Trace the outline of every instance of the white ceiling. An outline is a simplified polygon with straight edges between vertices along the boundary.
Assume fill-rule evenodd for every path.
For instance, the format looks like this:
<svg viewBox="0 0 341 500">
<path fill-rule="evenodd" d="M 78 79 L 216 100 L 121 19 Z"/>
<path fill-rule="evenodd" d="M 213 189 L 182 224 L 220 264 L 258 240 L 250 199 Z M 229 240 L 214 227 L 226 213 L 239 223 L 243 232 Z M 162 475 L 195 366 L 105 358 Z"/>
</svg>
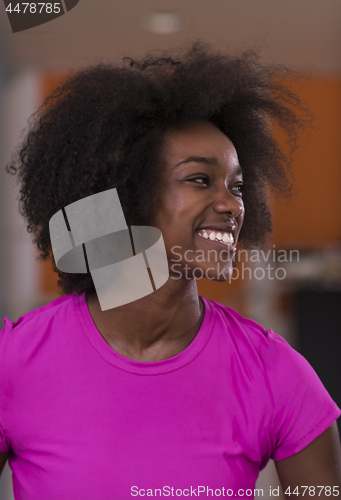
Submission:
<svg viewBox="0 0 341 500">
<path fill-rule="evenodd" d="M 186 40 L 197 38 L 216 44 L 217 47 L 235 49 L 261 46 L 265 58 L 285 63 L 297 69 L 341 74 L 341 0 L 144 0 L 111 1 L 107 0 L 80 0 L 78 5 L 65 15 L 48 23 L 29 30 L 12 34 L 2 1 L 0 7 L 0 44 L 11 60 L 20 64 L 58 66 L 81 65 L 100 60 L 107 61 L 130 55 L 141 55 L 152 48 L 165 48 Z M 147 11 L 177 11 L 183 18 L 183 27 L 179 32 L 169 35 L 159 35 L 148 32 L 140 23 Z"/>
</svg>

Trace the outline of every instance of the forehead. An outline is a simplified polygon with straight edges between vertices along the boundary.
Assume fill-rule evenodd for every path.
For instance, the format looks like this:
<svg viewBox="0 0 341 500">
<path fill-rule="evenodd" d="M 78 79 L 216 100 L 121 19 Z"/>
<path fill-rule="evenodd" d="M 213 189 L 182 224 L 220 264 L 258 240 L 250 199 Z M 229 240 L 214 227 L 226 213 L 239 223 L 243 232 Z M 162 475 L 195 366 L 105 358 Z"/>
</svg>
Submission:
<svg viewBox="0 0 341 500">
<path fill-rule="evenodd" d="M 216 157 L 220 163 L 227 162 L 236 166 L 238 165 L 238 156 L 233 144 L 228 137 L 213 124 L 205 121 L 195 121 L 177 130 L 171 129 L 165 132 L 164 156 L 167 163 L 176 164 L 191 156 Z"/>
</svg>

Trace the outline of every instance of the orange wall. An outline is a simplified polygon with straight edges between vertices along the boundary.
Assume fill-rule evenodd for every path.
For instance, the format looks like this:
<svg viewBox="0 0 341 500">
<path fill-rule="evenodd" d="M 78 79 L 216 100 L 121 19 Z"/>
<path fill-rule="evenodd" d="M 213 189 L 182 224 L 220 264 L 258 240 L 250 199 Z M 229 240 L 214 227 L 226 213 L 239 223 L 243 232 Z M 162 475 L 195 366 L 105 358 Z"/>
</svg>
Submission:
<svg viewBox="0 0 341 500">
<path fill-rule="evenodd" d="M 317 78 L 304 83 L 296 84 L 295 89 L 315 115 L 315 129 L 306 143 L 297 150 L 294 163 L 295 197 L 285 204 L 274 199 L 274 241 L 277 245 L 295 242 L 308 247 L 322 246 L 331 242 L 341 242 L 341 98 L 341 78 Z"/>
<path fill-rule="evenodd" d="M 330 77 L 328 78 L 315 78 L 309 81 L 294 84 L 294 90 L 300 95 L 307 105 L 315 114 L 315 124 L 317 128 L 299 149 L 296 154 L 294 164 L 294 172 L 296 196 L 288 202 L 273 198 L 274 228 L 273 238 L 277 248 L 289 245 L 311 247 L 321 246 L 334 242 L 341 242 L 341 140 L 341 77 Z M 231 284 L 225 283 L 213 283 L 208 280 L 200 280 L 198 284 L 199 293 L 210 299 L 223 301 L 229 296 L 234 299 L 234 306 L 242 312 L 242 291 L 245 283 L 236 281 Z M 41 293 L 58 293 L 56 284 L 58 276 L 52 272 L 50 262 L 41 264 Z M 43 91 L 45 95 L 50 90 L 60 76 L 48 74 L 43 78 Z"/>
</svg>

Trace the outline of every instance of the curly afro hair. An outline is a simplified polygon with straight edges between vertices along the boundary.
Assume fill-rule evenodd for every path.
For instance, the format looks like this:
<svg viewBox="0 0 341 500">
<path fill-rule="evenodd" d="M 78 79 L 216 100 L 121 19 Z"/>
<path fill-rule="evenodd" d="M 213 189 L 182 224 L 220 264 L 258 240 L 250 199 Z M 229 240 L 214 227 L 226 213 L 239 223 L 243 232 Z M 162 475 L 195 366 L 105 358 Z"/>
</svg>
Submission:
<svg viewBox="0 0 341 500">
<path fill-rule="evenodd" d="M 289 144 L 294 149 L 298 130 L 305 121 L 306 111 L 285 83 L 285 78 L 292 77 L 292 71 L 278 65 L 262 63 L 258 55 L 250 51 L 231 56 L 214 50 L 203 42 L 196 42 L 186 49 L 148 56 L 141 60 L 125 58 L 119 63 L 107 64 L 102 63 L 72 73 L 57 86 L 31 118 L 29 131 L 7 167 L 7 171 L 18 175 L 20 183 L 20 209 L 43 260 L 51 256 L 51 243 L 49 233 L 49 221 L 53 214 L 71 203 L 88 196 L 112 188 L 117 188 L 128 225 L 147 225 L 162 173 L 162 150 L 165 131 L 170 128 L 179 128 L 191 121 L 204 120 L 211 122 L 230 138 L 236 149 L 243 169 L 245 186 L 243 195 L 246 213 L 240 239 L 244 249 L 262 245 L 271 231 L 271 218 L 267 203 L 267 188 L 273 188 L 279 192 L 291 194 L 290 160 L 281 150 L 273 135 L 273 122 L 277 122 L 286 132 Z M 90 274 L 71 274 L 60 272 L 54 267 L 60 278 L 59 284 L 65 294 L 95 291 Z"/>
</svg>

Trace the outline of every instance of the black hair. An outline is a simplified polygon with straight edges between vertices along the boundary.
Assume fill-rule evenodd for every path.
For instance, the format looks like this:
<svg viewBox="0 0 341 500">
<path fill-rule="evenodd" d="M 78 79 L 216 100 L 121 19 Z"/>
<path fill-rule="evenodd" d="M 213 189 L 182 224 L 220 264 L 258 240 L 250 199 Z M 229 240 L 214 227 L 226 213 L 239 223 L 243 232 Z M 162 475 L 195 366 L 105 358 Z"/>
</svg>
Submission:
<svg viewBox="0 0 341 500">
<path fill-rule="evenodd" d="M 178 128 L 197 119 L 211 122 L 230 138 L 236 149 L 244 174 L 245 189 L 243 194 L 246 213 L 240 239 L 244 249 L 262 245 L 271 231 L 271 219 L 267 199 L 267 187 L 289 194 L 291 189 L 290 158 L 283 153 L 273 135 L 273 126 L 276 121 L 286 132 L 289 144 L 294 149 L 298 130 L 305 121 L 307 114 L 298 97 L 291 92 L 285 80 L 292 77 L 292 72 L 282 66 L 263 63 L 258 55 L 250 50 L 234 56 L 213 50 L 207 43 L 195 42 L 189 49 L 147 56 L 140 60 L 125 58 L 119 63 L 106 64 L 102 63 L 72 72 L 53 90 L 31 118 L 28 132 L 6 170 L 18 174 L 20 183 L 20 209 L 43 260 L 52 255 L 48 221 L 58 211 L 69 204 L 90 195 L 116 187 L 128 225 L 148 224 L 162 172 L 162 147 L 165 131 L 170 128 Z M 59 284 L 64 293 L 93 292 L 94 286 L 90 275 L 62 273 L 54 267 L 60 278 Z"/>
</svg>

